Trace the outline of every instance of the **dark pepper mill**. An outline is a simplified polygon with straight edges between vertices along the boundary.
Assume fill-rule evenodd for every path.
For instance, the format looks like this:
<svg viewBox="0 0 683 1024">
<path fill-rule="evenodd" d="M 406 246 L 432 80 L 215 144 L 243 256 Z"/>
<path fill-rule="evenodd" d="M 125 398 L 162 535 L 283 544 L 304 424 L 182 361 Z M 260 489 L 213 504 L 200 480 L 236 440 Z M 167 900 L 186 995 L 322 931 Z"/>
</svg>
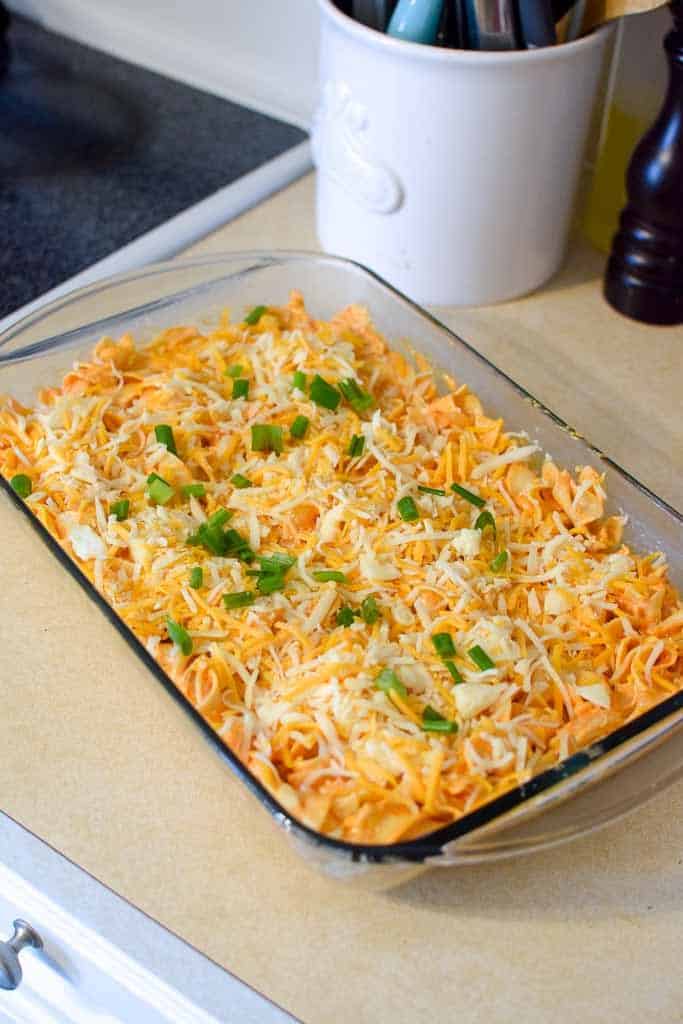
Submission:
<svg viewBox="0 0 683 1024">
<path fill-rule="evenodd" d="M 621 214 L 619 228 L 614 238 L 605 276 L 604 293 L 607 300 L 615 309 L 634 319 L 653 324 L 683 324 L 683 0 L 676 0 L 671 4 L 674 26 L 664 39 L 670 73 L 668 91 L 662 108 L 655 122 L 636 147 L 627 172 L 626 181 L 628 201 Z"/>
</svg>

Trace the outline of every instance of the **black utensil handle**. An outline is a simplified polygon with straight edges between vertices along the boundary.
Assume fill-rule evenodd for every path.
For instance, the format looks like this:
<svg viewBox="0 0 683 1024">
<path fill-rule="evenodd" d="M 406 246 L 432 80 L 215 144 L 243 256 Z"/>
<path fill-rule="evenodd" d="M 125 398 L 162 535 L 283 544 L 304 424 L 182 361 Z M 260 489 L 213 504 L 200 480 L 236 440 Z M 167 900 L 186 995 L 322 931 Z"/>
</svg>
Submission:
<svg viewBox="0 0 683 1024">
<path fill-rule="evenodd" d="M 521 42 L 524 47 L 529 48 L 543 47 L 553 45 L 557 42 L 555 27 L 555 18 L 549 0 L 517 0 L 517 13 Z"/>
</svg>

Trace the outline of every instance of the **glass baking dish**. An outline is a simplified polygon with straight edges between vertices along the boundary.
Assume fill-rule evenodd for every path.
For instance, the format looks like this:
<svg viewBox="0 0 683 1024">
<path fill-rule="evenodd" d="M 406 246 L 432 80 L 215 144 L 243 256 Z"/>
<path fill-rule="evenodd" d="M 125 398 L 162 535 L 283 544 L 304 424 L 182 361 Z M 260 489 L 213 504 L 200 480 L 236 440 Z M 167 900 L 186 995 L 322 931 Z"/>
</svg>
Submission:
<svg viewBox="0 0 683 1024">
<path fill-rule="evenodd" d="M 260 303 L 283 304 L 294 286 L 302 290 L 312 315 L 325 319 L 350 302 L 367 305 L 379 329 L 402 352 L 421 351 L 435 367 L 468 384 L 483 401 L 489 415 L 502 416 L 510 429 L 524 430 L 563 466 L 590 465 L 606 474 L 611 510 L 628 514 L 626 540 L 638 549 L 665 552 L 675 585 L 683 589 L 682 516 L 590 445 L 546 408 L 438 321 L 363 267 L 339 258 L 287 251 L 239 253 L 156 265 L 108 279 L 65 297 L 17 323 L 0 337 L 0 391 L 31 402 L 38 387 L 54 383 L 105 334 L 115 336 L 128 331 L 142 342 L 163 328 L 178 323 L 210 324 L 226 307 L 238 311 Z M 360 876 L 381 882 L 431 866 L 446 866 L 499 859 L 553 845 L 601 827 L 634 808 L 683 774 L 683 692 L 676 694 L 619 730 L 456 822 L 420 838 L 384 846 L 364 845 L 335 840 L 312 830 L 289 815 L 212 730 L 65 553 L 0 477 L 0 484 L 61 562 L 94 600 L 142 660 L 311 863 L 337 878 Z"/>
</svg>

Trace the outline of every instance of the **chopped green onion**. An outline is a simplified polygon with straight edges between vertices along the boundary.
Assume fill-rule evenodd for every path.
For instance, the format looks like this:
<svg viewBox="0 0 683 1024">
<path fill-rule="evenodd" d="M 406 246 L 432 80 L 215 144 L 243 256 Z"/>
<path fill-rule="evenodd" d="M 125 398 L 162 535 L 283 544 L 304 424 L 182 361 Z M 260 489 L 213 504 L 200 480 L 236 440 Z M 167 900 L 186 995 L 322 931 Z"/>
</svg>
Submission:
<svg viewBox="0 0 683 1024">
<path fill-rule="evenodd" d="M 224 538 L 226 549 L 225 553 L 229 556 L 235 557 L 246 563 L 252 563 L 256 556 L 247 541 L 234 529 L 225 531 Z"/>
<path fill-rule="evenodd" d="M 243 322 L 251 326 L 256 325 L 264 314 L 267 312 L 267 307 L 263 305 L 258 305 L 251 310 L 249 314 L 245 317 Z"/>
<path fill-rule="evenodd" d="M 247 563 L 253 561 L 255 555 L 248 543 L 236 530 L 232 529 L 225 531 L 221 528 L 229 519 L 233 513 L 226 509 L 219 509 L 204 523 L 202 523 L 196 532 L 187 538 L 187 543 L 191 545 L 200 545 L 206 548 L 210 553 L 224 557 L 234 557 Z"/>
<path fill-rule="evenodd" d="M 446 632 L 441 632 L 433 635 L 431 639 L 437 654 L 443 659 L 456 657 L 456 650 L 451 635 Z"/>
<path fill-rule="evenodd" d="M 157 474 L 153 473 L 148 476 L 147 480 L 149 497 L 155 504 L 166 505 L 173 497 L 175 492 L 173 487 Z"/>
<path fill-rule="evenodd" d="M 227 535 L 222 528 L 235 513 L 224 508 L 219 508 L 198 528 L 197 532 L 188 538 L 188 543 L 202 545 L 213 554 L 224 555 L 228 554 L 228 546 Z"/>
<path fill-rule="evenodd" d="M 252 482 L 242 474 L 236 473 L 231 477 L 231 482 L 236 488 L 241 489 L 245 489 L 253 486 Z"/>
<path fill-rule="evenodd" d="M 460 485 L 456 483 L 452 483 L 451 488 L 454 492 L 474 506 L 481 508 L 486 504 L 485 500 Z"/>
<path fill-rule="evenodd" d="M 470 657 L 480 670 L 485 671 L 495 668 L 494 663 L 485 651 L 478 644 L 468 651 Z"/>
<path fill-rule="evenodd" d="M 192 483 L 192 484 L 181 485 L 181 491 L 184 496 L 203 497 L 206 495 L 206 490 L 204 484 L 200 483 Z"/>
<path fill-rule="evenodd" d="M 363 391 L 355 380 L 351 378 L 340 381 L 338 386 L 344 397 L 347 401 L 358 414 L 366 411 L 375 404 L 372 396 L 368 393 Z"/>
<path fill-rule="evenodd" d="M 234 512 L 223 507 L 221 507 L 209 516 L 207 520 L 207 524 L 210 529 L 217 529 L 221 527 L 232 518 Z"/>
<path fill-rule="evenodd" d="M 397 509 L 401 519 L 407 522 L 415 521 L 419 519 L 419 512 L 413 498 L 409 496 L 405 496 L 397 502 Z"/>
<path fill-rule="evenodd" d="M 290 428 L 290 435 L 296 439 L 302 439 L 305 435 L 308 429 L 310 422 L 307 416 L 301 415 L 297 415 Z"/>
<path fill-rule="evenodd" d="M 233 380 L 232 397 L 234 399 L 247 399 L 249 394 L 249 380 L 245 378 L 237 378 Z"/>
<path fill-rule="evenodd" d="M 348 627 L 353 624 L 355 617 L 353 610 L 347 605 L 340 607 L 337 613 L 336 620 L 337 625 L 343 627 Z"/>
<path fill-rule="evenodd" d="M 286 582 L 284 572 L 271 572 L 260 570 L 250 570 L 245 574 L 251 577 L 255 577 L 257 581 L 257 588 L 261 594 L 269 594 L 284 588 Z"/>
<path fill-rule="evenodd" d="M 463 678 L 456 666 L 452 661 L 446 660 L 444 663 L 447 669 L 453 680 L 456 684 L 464 682 Z"/>
<path fill-rule="evenodd" d="M 286 573 L 296 562 L 296 557 L 277 552 L 268 556 L 260 556 L 258 559 L 262 571 L 266 573 Z"/>
<path fill-rule="evenodd" d="M 347 454 L 353 458 L 358 458 L 363 454 L 365 442 L 365 439 L 363 435 L 353 435 L 350 442 Z"/>
<path fill-rule="evenodd" d="M 384 668 L 375 679 L 374 683 L 377 688 L 387 693 L 393 690 L 397 692 L 401 697 L 407 697 L 407 690 L 403 683 L 398 678 L 395 672 L 389 668 Z"/>
<path fill-rule="evenodd" d="M 189 586 L 194 590 L 200 589 L 203 585 L 203 568 L 200 566 L 196 566 L 191 569 L 189 580 Z"/>
<path fill-rule="evenodd" d="M 445 490 L 437 488 L 433 488 L 428 486 L 422 485 L 418 485 L 418 491 L 425 494 L 429 494 L 443 497 L 447 496 Z"/>
<path fill-rule="evenodd" d="M 498 572 L 503 570 L 506 566 L 508 559 L 508 554 L 507 550 L 501 550 L 490 563 L 490 567 L 493 572 Z"/>
<path fill-rule="evenodd" d="M 246 575 L 257 578 L 257 587 L 260 593 L 269 594 L 284 588 L 286 582 L 285 576 L 288 571 L 296 562 L 296 558 L 286 554 L 277 552 L 272 555 L 259 557 L 260 570 L 248 570 Z"/>
<path fill-rule="evenodd" d="M 475 529 L 479 529 L 483 533 L 487 527 L 491 528 L 495 536 L 497 531 L 495 520 L 490 511 L 485 510 L 480 513 L 475 522 Z"/>
<path fill-rule="evenodd" d="M 343 583 L 347 581 L 345 574 L 339 571 L 329 570 L 314 571 L 312 575 L 315 580 L 319 582 L 336 582 Z"/>
<path fill-rule="evenodd" d="M 456 722 L 450 721 L 445 718 L 429 705 L 424 708 L 422 719 L 422 728 L 424 731 L 445 733 L 453 733 L 458 731 L 458 726 Z"/>
<path fill-rule="evenodd" d="M 253 591 L 247 591 L 243 592 L 237 592 L 223 595 L 223 602 L 227 610 L 232 610 L 248 606 L 254 603 L 256 596 Z"/>
<path fill-rule="evenodd" d="M 154 427 L 156 440 L 167 448 L 168 451 L 175 455 L 178 455 L 172 428 L 166 424 L 160 424 Z"/>
<path fill-rule="evenodd" d="M 310 391 L 310 398 L 318 405 L 332 411 L 336 410 L 341 400 L 341 395 L 339 391 L 320 376 L 316 374 L 311 384 Z"/>
<path fill-rule="evenodd" d="M 125 521 L 129 515 L 130 503 L 129 499 L 121 499 L 112 503 L 109 508 L 109 513 L 115 516 L 118 521 Z"/>
<path fill-rule="evenodd" d="M 376 622 L 380 615 L 380 612 L 376 600 L 373 596 L 368 596 L 363 601 L 361 605 L 361 614 L 364 621 L 367 625 L 372 625 Z"/>
<path fill-rule="evenodd" d="M 10 486 L 19 497 L 23 499 L 27 498 L 32 492 L 32 481 L 26 474 L 17 474 L 10 479 Z"/>
<path fill-rule="evenodd" d="M 235 364 L 227 367 L 225 371 L 225 375 L 233 379 L 238 378 L 242 376 L 244 372 L 244 367 L 240 364 Z"/>
<path fill-rule="evenodd" d="M 192 639 L 186 630 L 178 623 L 167 615 L 166 620 L 167 630 L 170 638 L 179 648 L 186 657 L 192 652 L 193 646 Z"/>
<path fill-rule="evenodd" d="M 251 445 L 252 451 L 272 451 L 278 453 L 283 452 L 283 435 L 282 426 L 262 424 L 256 424 L 251 427 Z"/>
<path fill-rule="evenodd" d="M 301 371 L 296 371 L 293 376 L 293 387 L 305 393 L 307 383 L 307 379 L 305 373 Z"/>
</svg>

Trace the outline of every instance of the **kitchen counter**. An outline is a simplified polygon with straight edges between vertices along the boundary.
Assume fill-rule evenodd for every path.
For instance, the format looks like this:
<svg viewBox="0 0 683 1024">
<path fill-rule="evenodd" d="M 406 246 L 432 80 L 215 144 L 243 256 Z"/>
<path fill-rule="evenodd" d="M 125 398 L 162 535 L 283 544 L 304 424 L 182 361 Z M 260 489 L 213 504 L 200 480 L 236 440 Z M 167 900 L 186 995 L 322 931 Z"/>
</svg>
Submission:
<svg viewBox="0 0 683 1024">
<path fill-rule="evenodd" d="M 306 1022 L 475 1022 L 680 1021 L 683 996 L 678 947 L 683 929 L 683 783 L 678 783 L 627 819 L 594 836 L 516 861 L 427 874 L 384 893 L 368 893 L 319 877 L 301 861 L 188 720 L 1 495 L 2 585 L 0 592 L 2 708 L 0 735 L 6 763 L 0 808 L 173 931 Z M 600 300 L 601 257 L 577 243 L 561 273 L 536 295 L 487 309 L 439 311 L 440 316 L 513 377 L 671 503 L 682 506 L 683 461 L 680 358 L 683 329 L 648 329 L 617 316 Z M 192 253 L 270 247 L 314 249 L 312 178 L 304 179 L 193 247 Z"/>
</svg>

